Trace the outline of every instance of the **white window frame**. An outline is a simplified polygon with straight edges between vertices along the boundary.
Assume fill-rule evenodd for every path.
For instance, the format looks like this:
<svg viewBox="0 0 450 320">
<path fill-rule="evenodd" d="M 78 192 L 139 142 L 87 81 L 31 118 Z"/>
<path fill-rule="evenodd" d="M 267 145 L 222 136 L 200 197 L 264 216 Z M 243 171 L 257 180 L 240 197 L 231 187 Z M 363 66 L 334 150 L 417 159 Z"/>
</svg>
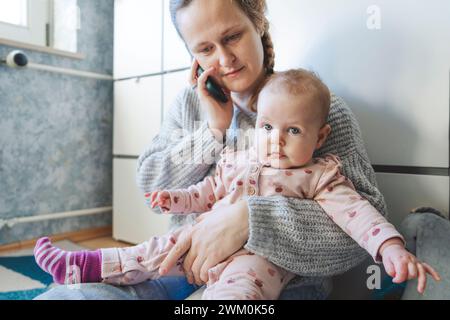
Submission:
<svg viewBox="0 0 450 320">
<path fill-rule="evenodd" d="M 27 26 L 16 25 L 0 21 L 0 39 L 5 39 L 40 46 L 46 46 L 48 41 L 46 28 L 47 29 L 49 6 L 49 0 L 28 0 L 27 3 Z"/>
</svg>

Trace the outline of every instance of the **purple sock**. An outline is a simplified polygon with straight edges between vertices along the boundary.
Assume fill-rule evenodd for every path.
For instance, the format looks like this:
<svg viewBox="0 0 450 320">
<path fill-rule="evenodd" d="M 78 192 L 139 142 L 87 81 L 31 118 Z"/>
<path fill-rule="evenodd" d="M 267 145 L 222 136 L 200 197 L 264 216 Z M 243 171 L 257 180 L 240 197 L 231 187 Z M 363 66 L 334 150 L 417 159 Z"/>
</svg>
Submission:
<svg viewBox="0 0 450 320">
<path fill-rule="evenodd" d="M 93 251 L 86 251 L 88 250 L 73 252 L 65 251 L 55 247 L 51 243 L 50 239 L 47 236 L 38 240 L 34 249 L 34 253 L 35 259 L 40 268 L 52 275 L 55 282 L 59 284 L 71 284 L 93 282 L 101 282 L 101 262 L 102 258 L 100 249 Z"/>
</svg>

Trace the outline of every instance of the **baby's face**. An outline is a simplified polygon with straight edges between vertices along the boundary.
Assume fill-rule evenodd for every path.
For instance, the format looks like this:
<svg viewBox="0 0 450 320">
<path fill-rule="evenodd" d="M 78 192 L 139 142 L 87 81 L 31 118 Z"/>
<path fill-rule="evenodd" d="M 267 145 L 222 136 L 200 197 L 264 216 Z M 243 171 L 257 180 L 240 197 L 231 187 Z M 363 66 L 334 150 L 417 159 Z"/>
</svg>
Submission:
<svg viewBox="0 0 450 320">
<path fill-rule="evenodd" d="M 309 164 L 312 159 L 314 151 L 322 145 L 326 138 L 330 130 L 328 125 L 323 126 L 317 114 L 314 110 L 316 103 L 309 94 L 295 95 L 283 93 L 278 94 L 272 90 L 263 90 L 260 94 L 258 100 L 258 109 L 256 125 L 256 143 L 258 158 L 262 163 L 266 163 L 275 168 L 284 169 L 301 167 Z"/>
</svg>

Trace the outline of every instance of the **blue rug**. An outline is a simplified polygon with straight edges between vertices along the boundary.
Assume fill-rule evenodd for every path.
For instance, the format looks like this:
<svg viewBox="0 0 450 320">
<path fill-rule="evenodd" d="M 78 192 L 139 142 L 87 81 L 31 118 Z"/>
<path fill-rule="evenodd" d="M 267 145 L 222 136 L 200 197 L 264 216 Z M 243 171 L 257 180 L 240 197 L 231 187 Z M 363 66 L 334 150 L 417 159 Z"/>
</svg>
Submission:
<svg viewBox="0 0 450 320">
<path fill-rule="evenodd" d="M 28 248 L 12 252 L 0 254 L 0 300 L 31 300 L 39 295 L 58 285 L 53 282 L 51 276 L 39 268 L 35 261 L 32 248 Z M 54 243 L 54 245 L 64 250 L 71 251 L 82 250 L 87 249 L 69 240 L 62 240 Z"/>
<path fill-rule="evenodd" d="M 0 300 L 31 300 L 35 297 L 48 290 L 53 281 L 52 277 L 48 274 L 40 269 L 33 256 L 21 256 L 19 257 L 0 257 Z M 14 281 L 16 281 L 18 290 L 14 290 Z M 25 286 L 26 290 L 22 290 Z"/>
</svg>

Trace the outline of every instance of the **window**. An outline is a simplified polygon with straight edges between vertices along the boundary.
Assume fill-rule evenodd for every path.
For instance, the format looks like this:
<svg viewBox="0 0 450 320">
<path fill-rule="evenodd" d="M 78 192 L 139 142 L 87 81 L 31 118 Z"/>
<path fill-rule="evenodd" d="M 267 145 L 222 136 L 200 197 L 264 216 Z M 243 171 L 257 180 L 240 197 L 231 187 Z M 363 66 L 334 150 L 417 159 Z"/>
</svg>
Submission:
<svg viewBox="0 0 450 320">
<path fill-rule="evenodd" d="M 80 9 L 77 3 L 79 0 L 0 0 L 0 42 L 9 41 L 19 42 L 24 45 L 33 45 L 50 47 L 64 51 L 77 52 L 77 45 L 78 33 L 80 29 Z"/>
<path fill-rule="evenodd" d="M 2 22 L 26 27 L 28 25 L 27 21 L 28 11 L 28 0 L 0 0 L 0 22 Z"/>
<path fill-rule="evenodd" d="M 48 22 L 49 0 L 0 0 L 0 38 L 34 45 L 43 46 L 47 45 L 47 35 L 46 26 Z"/>
</svg>

